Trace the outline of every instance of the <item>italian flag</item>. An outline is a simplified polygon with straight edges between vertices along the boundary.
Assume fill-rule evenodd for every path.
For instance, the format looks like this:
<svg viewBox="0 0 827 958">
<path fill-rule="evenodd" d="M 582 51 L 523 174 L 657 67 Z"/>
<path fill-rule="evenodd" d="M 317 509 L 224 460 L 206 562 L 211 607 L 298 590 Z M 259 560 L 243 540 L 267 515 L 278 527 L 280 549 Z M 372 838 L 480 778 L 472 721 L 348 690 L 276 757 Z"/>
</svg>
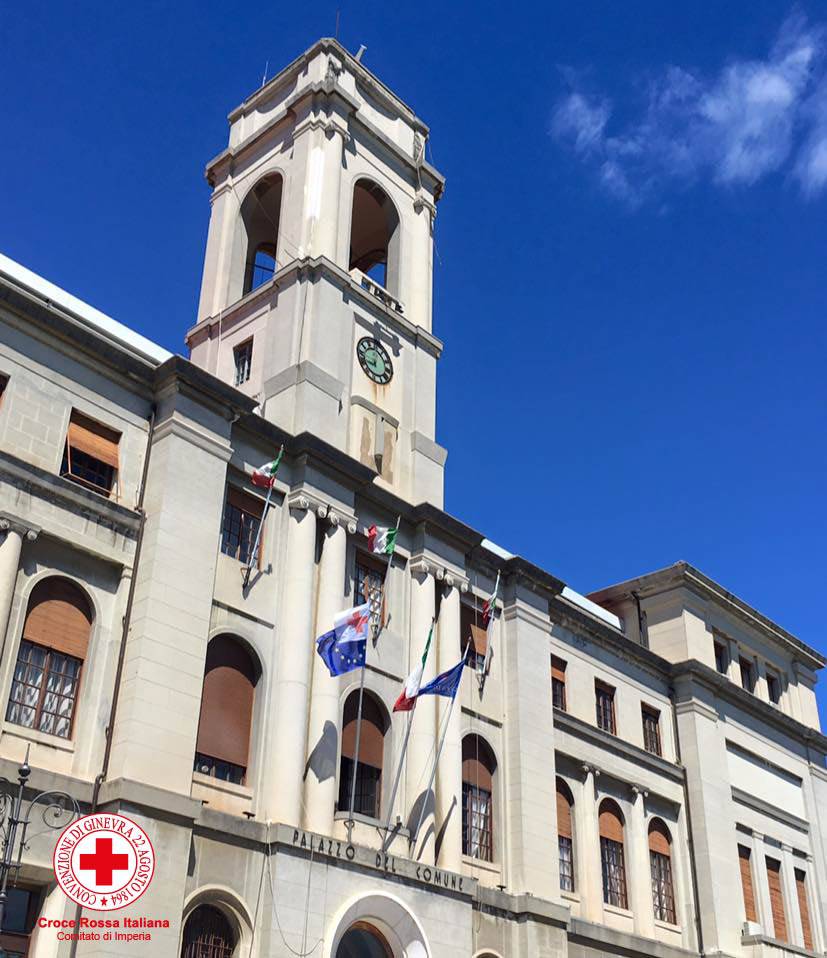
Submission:
<svg viewBox="0 0 827 958">
<path fill-rule="evenodd" d="M 394 705 L 393 711 L 410 711 L 415 707 L 430 646 L 433 632 L 433 623 L 420 661 L 408 676 L 402 691 Z"/>
<path fill-rule="evenodd" d="M 254 486 L 266 489 L 270 489 L 274 484 L 278 469 L 283 456 L 284 449 L 283 444 L 278 454 L 275 459 L 253 470 L 251 480 Z"/>
<path fill-rule="evenodd" d="M 498 591 L 500 578 L 500 574 L 498 571 L 493 594 L 483 603 L 482 616 L 483 628 L 487 630 L 489 624 L 493 616 L 496 609 L 496 603 L 498 596 Z"/>
<path fill-rule="evenodd" d="M 368 530 L 368 544 L 371 552 L 391 555 L 394 553 L 396 539 L 398 531 L 398 528 L 380 527 L 372 524 Z"/>
</svg>

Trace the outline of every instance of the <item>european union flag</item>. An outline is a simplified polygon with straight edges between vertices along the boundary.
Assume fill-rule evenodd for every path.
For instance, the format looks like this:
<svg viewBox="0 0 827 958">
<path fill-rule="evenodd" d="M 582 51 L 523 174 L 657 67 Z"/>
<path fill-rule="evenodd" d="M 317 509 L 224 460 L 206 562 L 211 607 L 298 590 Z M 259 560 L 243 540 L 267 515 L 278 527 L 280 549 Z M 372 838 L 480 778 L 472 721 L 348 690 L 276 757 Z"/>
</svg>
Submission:
<svg viewBox="0 0 827 958">
<path fill-rule="evenodd" d="M 440 674 L 429 683 L 419 689 L 418 695 L 433 694 L 453 698 L 456 694 L 460 683 L 465 662 L 465 657 L 462 658 L 456 666 L 445 672 Z"/>
<path fill-rule="evenodd" d="M 332 676 L 337 676 L 361 667 L 365 664 L 365 659 L 370 616 L 370 603 L 363 604 L 338 614 L 334 620 L 334 629 L 317 638 L 317 650 Z"/>
</svg>

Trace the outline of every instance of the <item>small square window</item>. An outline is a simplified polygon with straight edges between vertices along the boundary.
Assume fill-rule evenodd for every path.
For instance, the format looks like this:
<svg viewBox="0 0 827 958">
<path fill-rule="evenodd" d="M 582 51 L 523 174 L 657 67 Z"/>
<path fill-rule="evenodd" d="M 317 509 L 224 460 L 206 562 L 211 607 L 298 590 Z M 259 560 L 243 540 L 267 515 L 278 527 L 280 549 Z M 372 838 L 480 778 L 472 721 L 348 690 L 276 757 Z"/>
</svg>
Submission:
<svg viewBox="0 0 827 958">
<path fill-rule="evenodd" d="M 253 339 L 251 338 L 233 348 L 234 368 L 234 384 L 236 387 L 241 385 L 249 380 L 251 375 L 252 352 L 253 348 Z"/>
<path fill-rule="evenodd" d="M 238 560 L 246 566 L 251 560 L 260 522 L 262 517 L 263 505 L 259 499 L 228 485 L 222 527 L 221 552 Z M 259 537 L 258 553 L 254 560 L 260 569 L 263 544 L 263 537 Z"/>
<path fill-rule="evenodd" d="M 74 410 L 71 414 L 60 472 L 60 476 L 108 498 L 117 493 L 120 433 Z"/>
<path fill-rule="evenodd" d="M 778 676 L 768 670 L 766 674 L 767 686 L 769 699 L 772 703 L 777 705 L 780 703 L 781 693 L 781 683 Z"/>
</svg>

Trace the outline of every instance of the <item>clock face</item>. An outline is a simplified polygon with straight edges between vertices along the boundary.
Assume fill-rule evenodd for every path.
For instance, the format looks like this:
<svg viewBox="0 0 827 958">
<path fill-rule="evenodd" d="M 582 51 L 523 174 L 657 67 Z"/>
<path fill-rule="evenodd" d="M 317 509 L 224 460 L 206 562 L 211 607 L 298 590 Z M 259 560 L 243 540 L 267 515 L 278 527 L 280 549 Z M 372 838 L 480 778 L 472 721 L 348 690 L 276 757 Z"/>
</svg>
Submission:
<svg viewBox="0 0 827 958">
<path fill-rule="evenodd" d="M 375 339 L 368 337 L 364 337 L 357 343 L 357 355 L 361 366 L 366 375 L 377 384 L 384 385 L 390 382 L 393 375 L 393 368 L 391 359 L 385 347 Z"/>
</svg>

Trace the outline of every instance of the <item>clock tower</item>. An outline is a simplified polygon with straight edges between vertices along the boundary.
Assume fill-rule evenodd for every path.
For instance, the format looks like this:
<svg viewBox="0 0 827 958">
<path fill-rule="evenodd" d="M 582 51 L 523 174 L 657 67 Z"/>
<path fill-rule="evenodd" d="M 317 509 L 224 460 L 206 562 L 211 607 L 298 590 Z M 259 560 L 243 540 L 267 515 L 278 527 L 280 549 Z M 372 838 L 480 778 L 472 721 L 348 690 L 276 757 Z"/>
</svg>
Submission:
<svg viewBox="0 0 827 958">
<path fill-rule="evenodd" d="M 295 434 L 310 432 L 377 471 L 377 483 L 410 502 L 442 505 L 445 450 L 435 442 L 436 363 L 443 345 L 432 333 L 432 261 L 435 210 L 445 179 L 424 159 L 428 129 L 414 112 L 333 39 L 322 39 L 230 113 L 229 147 L 207 165 L 207 180 L 214 189 L 197 323 L 186 335 L 192 361 L 253 397 L 262 416 Z"/>
</svg>

